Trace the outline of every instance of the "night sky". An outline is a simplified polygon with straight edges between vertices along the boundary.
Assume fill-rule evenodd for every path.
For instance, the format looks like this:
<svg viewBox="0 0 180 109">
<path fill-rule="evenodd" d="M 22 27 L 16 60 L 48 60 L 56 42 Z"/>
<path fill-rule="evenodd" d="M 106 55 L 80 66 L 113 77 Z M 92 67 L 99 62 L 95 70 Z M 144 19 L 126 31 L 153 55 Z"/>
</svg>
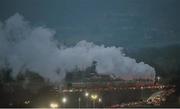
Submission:
<svg viewBox="0 0 180 109">
<path fill-rule="evenodd" d="M 180 43 L 180 30 L 180 20 L 180 0 L 0 0 L 0 20 L 3 21 L 16 13 L 23 15 L 32 25 L 45 26 L 54 29 L 56 32 L 56 37 L 59 41 L 68 45 L 74 44 L 81 40 L 91 41 L 97 44 L 103 44 L 109 46 L 119 46 L 132 48 L 135 47 L 157 47 L 171 45 Z"/>
</svg>

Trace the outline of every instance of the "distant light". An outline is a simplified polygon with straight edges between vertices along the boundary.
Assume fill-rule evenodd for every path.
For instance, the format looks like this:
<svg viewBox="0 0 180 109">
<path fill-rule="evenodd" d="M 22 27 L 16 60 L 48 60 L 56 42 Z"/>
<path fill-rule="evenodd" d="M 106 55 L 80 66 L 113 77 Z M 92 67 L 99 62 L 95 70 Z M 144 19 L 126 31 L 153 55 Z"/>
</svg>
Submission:
<svg viewBox="0 0 180 109">
<path fill-rule="evenodd" d="M 12 106 L 14 104 L 11 102 L 10 101 L 9 106 Z"/>
<path fill-rule="evenodd" d="M 80 96 L 78 99 L 79 103 L 81 100 Z"/>
<path fill-rule="evenodd" d="M 97 100 L 100 102 L 102 102 L 102 99 L 100 98 Z"/>
<path fill-rule="evenodd" d="M 69 89 L 69 92 L 73 92 L 72 88 L 70 91 Z"/>
<path fill-rule="evenodd" d="M 92 94 L 91 97 L 93 100 L 96 100 L 98 96 L 96 94 Z"/>
<path fill-rule="evenodd" d="M 58 106 L 58 104 L 56 103 L 50 103 L 50 107 L 53 108 L 57 108 Z"/>
<path fill-rule="evenodd" d="M 85 96 L 88 97 L 89 95 L 89 93 L 87 92 L 85 92 Z"/>
<path fill-rule="evenodd" d="M 31 102 L 28 100 L 23 102 L 26 104 L 29 104 Z"/>
<path fill-rule="evenodd" d="M 62 100 L 63 103 L 66 103 L 67 102 L 67 98 L 65 97 L 63 97 Z"/>
</svg>

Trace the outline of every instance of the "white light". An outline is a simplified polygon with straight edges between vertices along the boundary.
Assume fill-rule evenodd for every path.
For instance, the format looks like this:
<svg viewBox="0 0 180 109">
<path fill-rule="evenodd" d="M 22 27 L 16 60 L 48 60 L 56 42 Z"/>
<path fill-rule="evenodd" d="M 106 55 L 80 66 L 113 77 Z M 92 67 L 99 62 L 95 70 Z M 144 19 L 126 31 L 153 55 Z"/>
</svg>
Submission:
<svg viewBox="0 0 180 109">
<path fill-rule="evenodd" d="M 58 104 L 56 103 L 51 103 L 50 106 L 52 108 L 57 108 L 58 106 Z"/>
<path fill-rule="evenodd" d="M 69 89 L 69 92 L 73 92 L 72 88 L 70 91 Z"/>
<path fill-rule="evenodd" d="M 100 98 L 97 100 L 100 102 L 102 102 L 102 99 Z"/>
<path fill-rule="evenodd" d="M 66 103 L 67 102 L 67 98 L 63 97 L 62 100 L 63 103 Z"/>
<path fill-rule="evenodd" d="M 89 95 L 88 91 L 87 93 L 86 91 L 85 96 L 88 97 Z"/>
</svg>

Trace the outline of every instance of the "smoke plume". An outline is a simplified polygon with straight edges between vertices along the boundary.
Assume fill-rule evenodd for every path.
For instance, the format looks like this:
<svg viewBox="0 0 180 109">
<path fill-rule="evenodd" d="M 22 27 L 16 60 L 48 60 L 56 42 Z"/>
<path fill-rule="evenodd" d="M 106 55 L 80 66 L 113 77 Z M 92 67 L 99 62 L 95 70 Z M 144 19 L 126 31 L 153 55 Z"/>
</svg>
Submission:
<svg viewBox="0 0 180 109">
<path fill-rule="evenodd" d="M 106 47 L 103 45 L 95 45 L 94 43 L 85 41 L 85 40 L 81 41 L 72 47 L 67 47 L 64 45 L 57 47 L 57 41 L 54 39 L 55 31 L 45 27 L 40 26 L 36 27 L 31 26 L 29 22 L 24 20 L 24 17 L 18 14 L 16 14 L 9 18 L 4 22 L 0 22 L 0 66 L 3 66 L 6 60 L 8 62 L 11 68 L 13 68 L 13 75 L 17 75 L 17 74 L 22 68 L 31 70 L 37 72 L 42 76 L 51 80 L 62 80 L 62 79 L 67 71 L 72 71 L 77 67 L 82 70 L 86 69 L 87 67 L 91 66 L 93 61 L 97 61 L 97 65 L 96 70 L 98 73 L 107 74 L 114 74 L 120 76 L 124 79 L 145 78 L 154 79 L 155 73 L 154 68 L 143 62 L 137 63 L 136 60 L 126 56 L 122 51 L 122 47 L 116 47 L 112 46 L 110 47 Z M 58 69 L 59 73 L 56 73 Z"/>
</svg>

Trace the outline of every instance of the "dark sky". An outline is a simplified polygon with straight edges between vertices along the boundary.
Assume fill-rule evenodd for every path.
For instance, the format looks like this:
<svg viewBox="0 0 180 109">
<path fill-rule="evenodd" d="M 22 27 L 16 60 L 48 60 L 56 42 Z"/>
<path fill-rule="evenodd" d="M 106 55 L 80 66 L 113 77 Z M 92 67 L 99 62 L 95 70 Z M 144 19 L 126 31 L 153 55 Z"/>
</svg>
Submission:
<svg viewBox="0 0 180 109">
<path fill-rule="evenodd" d="M 73 44 L 81 40 L 92 41 L 99 44 L 112 45 L 127 47 L 134 47 L 163 46 L 180 43 L 180 24 L 180 0 L 0 0 L 0 20 L 3 21 L 16 13 L 20 13 L 33 25 L 44 25 L 50 28 L 55 29 L 57 33 L 56 36 L 60 41 L 66 44 Z"/>
</svg>

